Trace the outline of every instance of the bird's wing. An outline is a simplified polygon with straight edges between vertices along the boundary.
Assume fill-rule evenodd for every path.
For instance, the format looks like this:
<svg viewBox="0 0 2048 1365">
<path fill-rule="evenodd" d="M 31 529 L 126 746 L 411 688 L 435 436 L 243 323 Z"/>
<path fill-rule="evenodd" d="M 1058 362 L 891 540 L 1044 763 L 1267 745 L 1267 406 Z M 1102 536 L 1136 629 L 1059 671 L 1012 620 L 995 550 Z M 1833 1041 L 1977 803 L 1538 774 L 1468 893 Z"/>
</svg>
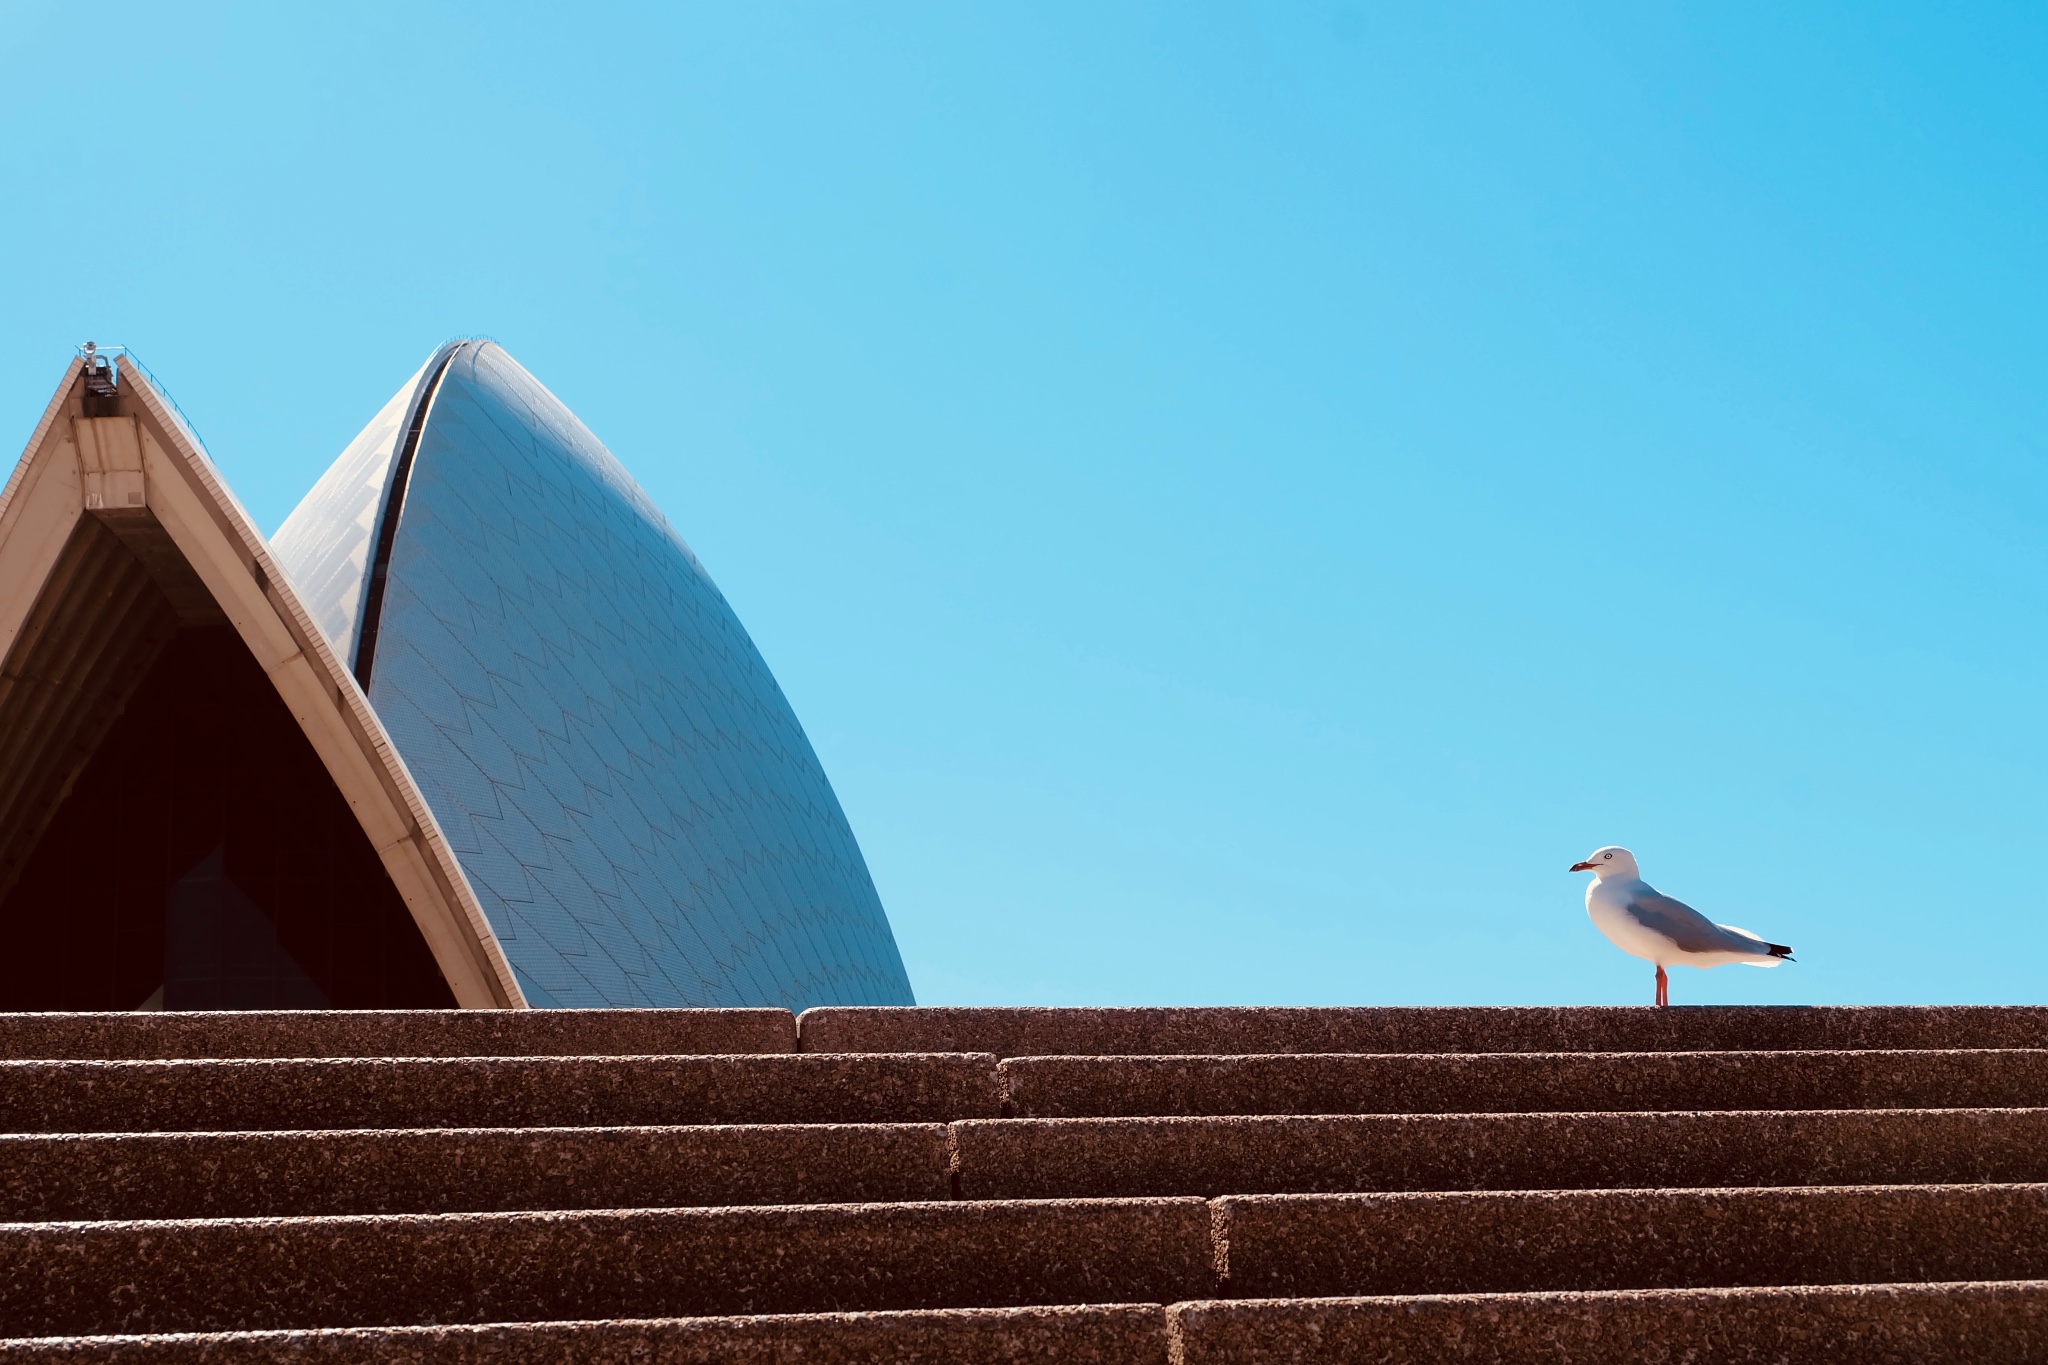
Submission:
<svg viewBox="0 0 2048 1365">
<path fill-rule="evenodd" d="M 1728 930 L 1708 920 L 1690 906 L 1656 891 L 1645 884 L 1631 893 L 1626 905 L 1628 913 L 1645 928 L 1669 938 L 1681 951 L 1692 953 L 1730 952 L 1764 952 L 1767 946 L 1760 941 Z"/>
</svg>

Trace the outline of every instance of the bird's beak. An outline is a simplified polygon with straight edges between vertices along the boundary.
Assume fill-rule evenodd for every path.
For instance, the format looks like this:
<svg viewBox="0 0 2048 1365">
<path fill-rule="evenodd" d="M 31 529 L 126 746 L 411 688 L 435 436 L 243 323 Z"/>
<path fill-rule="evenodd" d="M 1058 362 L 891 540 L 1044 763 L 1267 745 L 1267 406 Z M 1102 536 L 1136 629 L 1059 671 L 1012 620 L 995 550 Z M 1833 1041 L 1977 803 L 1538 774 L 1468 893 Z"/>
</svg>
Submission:
<svg viewBox="0 0 2048 1365">
<path fill-rule="evenodd" d="M 1586 862 L 1582 861 L 1572 865 L 1568 870 L 1575 873 L 1590 870 L 1596 870 L 1596 865 L 1591 862 Z"/>
</svg>

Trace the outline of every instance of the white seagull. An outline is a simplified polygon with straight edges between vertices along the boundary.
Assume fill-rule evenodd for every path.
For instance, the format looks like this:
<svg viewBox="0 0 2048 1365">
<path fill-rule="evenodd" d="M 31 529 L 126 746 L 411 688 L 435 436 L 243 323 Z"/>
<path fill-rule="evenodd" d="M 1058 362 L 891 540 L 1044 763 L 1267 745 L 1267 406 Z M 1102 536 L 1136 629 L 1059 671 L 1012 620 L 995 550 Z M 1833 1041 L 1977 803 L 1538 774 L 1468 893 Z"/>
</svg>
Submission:
<svg viewBox="0 0 2048 1365">
<path fill-rule="evenodd" d="M 1680 963 L 1704 969 L 1732 962 L 1771 968 L 1791 958 L 1792 948 L 1766 941 L 1744 929 L 1713 923 L 1685 903 L 1659 893 L 1642 879 L 1634 856 L 1627 849 L 1611 846 L 1596 850 L 1587 860 L 1572 864 L 1571 872 L 1591 871 L 1596 874 L 1586 893 L 1587 912 L 1596 927 L 1622 951 L 1656 964 L 1656 1005 L 1669 1006 L 1666 966 Z"/>
</svg>

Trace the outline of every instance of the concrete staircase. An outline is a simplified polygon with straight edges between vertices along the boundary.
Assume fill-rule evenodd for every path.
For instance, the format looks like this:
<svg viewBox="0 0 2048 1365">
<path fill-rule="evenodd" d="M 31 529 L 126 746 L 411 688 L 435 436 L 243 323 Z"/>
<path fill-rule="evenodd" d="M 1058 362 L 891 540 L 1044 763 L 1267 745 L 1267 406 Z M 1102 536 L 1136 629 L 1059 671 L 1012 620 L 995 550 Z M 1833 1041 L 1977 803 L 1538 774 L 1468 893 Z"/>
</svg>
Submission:
<svg viewBox="0 0 2048 1365">
<path fill-rule="evenodd" d="M 1126 1362 L 2015 1361 L 2048 1359 L 2048 1008 L 832 1010 L 218 1014 L 0 1015 L 0 1362 L 247 1362 Z"/>
</svg>

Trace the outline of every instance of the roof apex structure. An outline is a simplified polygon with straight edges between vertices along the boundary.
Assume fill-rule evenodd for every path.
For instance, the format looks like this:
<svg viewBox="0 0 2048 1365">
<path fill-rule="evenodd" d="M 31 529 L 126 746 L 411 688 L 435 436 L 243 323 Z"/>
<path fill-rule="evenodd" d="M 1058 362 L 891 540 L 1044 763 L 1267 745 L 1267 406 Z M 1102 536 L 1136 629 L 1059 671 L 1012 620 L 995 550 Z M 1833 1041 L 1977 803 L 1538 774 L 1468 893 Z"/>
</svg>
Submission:
<svg viewBox="0 0 2048 1365">
<path fill-rule="evenodd" d="M 91 579 L 90 548 L 116 537 L 169 603 L 177 628 L 230 626 L 266 676 L 357 822 L 417 927 L 458 1006 L 519 1009 L 527 1005 L 499 943 L 426 802 L 356 680 L 317 627 L 259 533 L 175 409 L 138 364 L 122 364 L 115 378 L 101 358 L 94 369 L 74 359 L 0 496 L 0 898 L 126 704 L 120 670 L 136 673 L 162 645 L 162 639 L 124 664 L 113 642 L 123 627 L 118 592 Z"/>
</svg>

